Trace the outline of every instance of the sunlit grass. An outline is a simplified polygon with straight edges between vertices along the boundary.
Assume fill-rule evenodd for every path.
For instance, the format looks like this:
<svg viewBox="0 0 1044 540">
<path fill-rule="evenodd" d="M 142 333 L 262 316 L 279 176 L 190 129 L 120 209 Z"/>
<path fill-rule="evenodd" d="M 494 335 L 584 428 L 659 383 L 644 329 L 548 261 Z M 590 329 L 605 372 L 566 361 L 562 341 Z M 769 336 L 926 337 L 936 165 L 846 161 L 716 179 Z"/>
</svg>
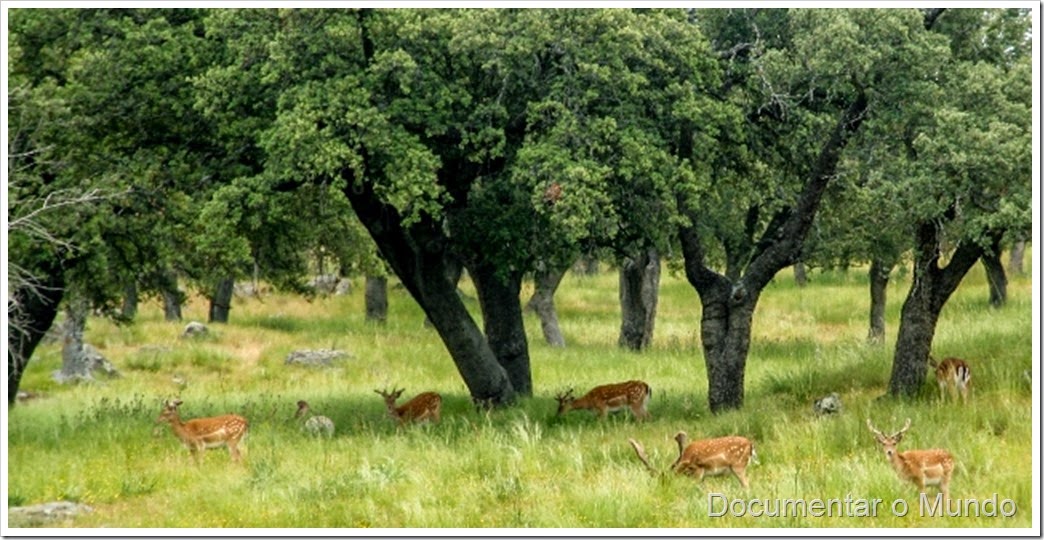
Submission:
<svg viewBox="0 0 1044 540">
<path fill-rule="evenodd" d="M 46 396 L 11 409 L 8 421 L 8 505 L 68 500 L 91 504 L 96 511 L 60 525 L 80 527 L 756 527 L 1029 527 L 1032 515 L 1032 392 L 1022 373 L 1031 367 L 1030 279 L 1012 277 L 1007 307 L 991 309 L 982 269 L 975 268 L 941 315 L 934 350 L 941 356 L 963 356 L 973 364 L 973 402 L 964 408 L 939 403 L 935 384 L 926 384 L 918 400 L 883 400 L 908 276 L 890 283 L 886 341 L 878 347 L 866 344 L 868 289 L 864 271 L 813 273 L 808 286 L 796 288 L 790 275 L 781 273 L 763 294 L 755 319 L 743 410 L 714 415 L 708 411 L 706 370 L 699 342 L 700 299 L 683 278 L 664 272 L 654 343 L 646 353 L 618 349 L 619 316 L 616 273 L 566 277 L 556 298 L 566 349 L 544 345 L 535 315 L 526 314 L 535 395 L 501 411 L 476 412 L 449 355 L 414 303 L 401 288 L 390 288 L 390 317 L 384 326 L 365 322 L 361 294 L 307 300 L 280 294 L 234 301 L 230 324 L 212 325 L 209 337 L 181 339 L 184 323 L 164 322 L 159 305 L 143 305 L 135 323 L 124 327 L 91 318 L 86 336 L 124 373 L 122 378 L 81 386 L 60 387 L 49 379 L 61 362 L 58 344 L 42 345 L 23 379 L 23 388 Z M 898 480 L 863 424 L 869 416 L 881 429 L 898 429 L 908 416 L 914 423 L 900 448 L 947 447 L 955 456 L 954 498 L 1011 498 L 1019 508 L 1014 517 L 948 517 L 894 516 L 886 505 L 899 498 L 916 505 L 915 487 Z M 754 441 L 761 462 L 747 470 L 752 486 L 744 491 L 732 477 L 712 477 L 697 485 L 691 479 L 649 475 L 634 457 L 626 438 L 642 440 L 655 467 L 667 468 L 678 452 L 671 437 L 680 429 L 697 438 L 741 433 Z M 165 426 L 155 424 L 162 398 L 180 396 L 185 417 L 237 412 L 252 422 L 244 464 L 231 464 L 226 450 L 209 451 L 198 467 Z M 887 502 L 876 518 L 708 516 L 708 495 L 714 492 L 741 499 L 879 498 Z M 600 421 L 584 411 L 554 418 L 556 392 L 639 378 L 653 387 L 652 421 L 638 424 L 625 412 Z M 397 429 L 373 389 L 405 386 L 407 396 L 434 389 L 445 397 L 442 423 Z M 315 412 L 333 418 L 338 431 L 331 440 L 307 437 L 292 417 L 297 399 L 307 399 Z M 291 350 L 323 348 L 342 349 L 351 355 L 328 369 L 285 365 Z M 837 391 L 845 404 L 841 416 L 815 418 L 812 399 Z M 206 321 L 206 303 L 196 296 L 184 307 L 185 320 Z"/>
</svg>

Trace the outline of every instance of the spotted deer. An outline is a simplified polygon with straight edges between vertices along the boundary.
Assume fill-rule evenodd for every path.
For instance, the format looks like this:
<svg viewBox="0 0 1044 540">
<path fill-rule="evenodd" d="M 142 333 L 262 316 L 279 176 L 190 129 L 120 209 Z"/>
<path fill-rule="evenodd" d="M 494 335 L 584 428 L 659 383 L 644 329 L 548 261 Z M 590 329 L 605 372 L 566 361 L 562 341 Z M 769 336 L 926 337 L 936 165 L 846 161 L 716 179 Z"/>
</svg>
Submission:
<svg viewBox="0 0 1044 540">
<path fill-rule="evenodd" d="M 391 392 L 379 390 L 373 390 L 383 397 L 390 416 L 401 425 L 411 422 L 418 422 L 423 421 L 436 422 L 440 421 L 442 398 L 437 392 L 422 392 L 401 406 L 396 406 L 396 401 L 402 394 L 405 389 L 399 389 Z"/>
<path fill-rule="evenodd" d="M 573 397 L 571 389 L 556 396 L 559 406 L 556 414 L 560 416 L 571 410 L 587 409 L 596 413 L 600 419 L 604 419 L 608 412 L 624 409 L 629 407 L 636 418 L 642 421 L 651 417 L 647 409 L 653 391 L 644 381 L 633 380 L 627 382 L 597 386 L 580 398 Z"/>
<path fill-rule="evenodd" d="M 952 394 L 955 402 L 958 394 L 961 398 L 962 402 L 967 403 L 969 387 L 971 380 L 970 366 L 964 360 L 952 357 L 939 361 L 929 356 L 929 365 L 934 369 L 940 392 L 940 398 L 945 402 L 947 391 Z"/>
<path fill-rule="evenodd" d="M 912 482 L 916 485 L 921 493 L 925 493 L 925 487 L 931 485 L 938 486 L 945 501 L 949 498 L 949 484 L 954 466 L 954 462 L 950 453 L 941 449 L 915 450 L 908 450 L 904 452 L 897 452 L 897 446 L 912 423 L 908 417 L 903 428 L 891 436 L 886 436 L 874 427 L 868 417 L 867 425 L 889 461 L 901 479 Z"/>
<path fill-rule="evenodd" d="M 295 419 L 304 420 L 303 427 L 305 431 L 314 436 L 318 436 L 333 437 L 335 430 L 335 426 L 332 420 L 328 417 L 321 415 L 312 414 L 309 404 L 302 399 L 297 402 L 298 409 L 295 414 Z"/>
<path fill-rule="evenodd" d="M 702 481 L 707 476 L 716 476 L 731 472 L 745 489 L 750 486 L 745 473 L 747 467 L 752 461 L 756 462 L 756 453 L 752 442 L 743 436 L 730 436 L 699 440 L 690 442 L 687 435 L 683 430 L 674 435 L 680 454 L 670 468 L 673 473 L 693 476 L 697 481 Z M 638 457 L 650 472 L 655 474 L 659 472 L 652 467 L 642 445 L 632 438 L 628 440 L 634 449 Z"/>
<path fill-rule="evenodd" d="M 204 449 L 227 446 L 232 460 L 238 462 L 241 458 L 237 444 L 247 435 L 249 424 L 245 418 L 239 415 L 231 414 L 213 417 L 192 419 L 184 422 L 180 418 L 178 407 L 183 403 L 179 398 L 171 401 L 165 401 L 162 412 L 155 422 L 170 424 L 174 434 L 190 451 L 197 463 L 201 460 Z"/>
</svg>

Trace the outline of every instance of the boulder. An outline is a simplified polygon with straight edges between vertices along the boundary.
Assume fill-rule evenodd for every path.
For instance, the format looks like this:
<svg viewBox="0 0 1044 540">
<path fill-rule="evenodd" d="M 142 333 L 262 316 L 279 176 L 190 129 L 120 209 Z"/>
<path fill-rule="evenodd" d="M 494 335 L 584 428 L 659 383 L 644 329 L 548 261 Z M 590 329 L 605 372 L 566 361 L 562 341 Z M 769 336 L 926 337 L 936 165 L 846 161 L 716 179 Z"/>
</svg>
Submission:
<svg viewBox="0 0 1044 540">
<path fill-rule="evenodd" d="M 184 338 L 189 338 L 201 336 L 208 334 L 209 331 L 206 325 L 197 321 L 191 321 L 186 326 L 181 336 Z"/>
<path fill-rule="evenodd" d="M 334 361 L 350 357 L 348 353 L 344 351 L 329 349 L 319 349 L 317 350 L 300 350 L 291 352 L 285 360 L 285 364 L 290 365 L 300 365 L 322 367 L 328 367 L 333 365 Z"/>
<path fill-rule="evenodd" d="M 816 400 L 813 405 L 813 412 L 818 416 L 841 413 L 842 404 L 838 394 L 836 393 L 832 393 Z"/>
<path fill-rule="evenodd" d="M 92 507 L 82 504 L 65 501 L 57 501 L 22 507 L 12 507 L 8 509 L 10 527 L 29 527 L 48 526 L 58 522 L 74 518 L 85 513 L 89 513 L 93 511 Z"/>
</svg>

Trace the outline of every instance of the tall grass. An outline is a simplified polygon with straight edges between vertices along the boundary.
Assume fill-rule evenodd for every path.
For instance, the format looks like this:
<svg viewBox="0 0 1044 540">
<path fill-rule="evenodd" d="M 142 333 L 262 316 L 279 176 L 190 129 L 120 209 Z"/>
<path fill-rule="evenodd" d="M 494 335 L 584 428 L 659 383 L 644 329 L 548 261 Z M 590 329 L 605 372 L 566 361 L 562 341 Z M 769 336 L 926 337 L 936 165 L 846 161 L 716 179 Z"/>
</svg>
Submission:
<svg viewBox="0 0 1044 540">
<path fill-rule="evenodd" d="M 639 355 L 616 348 L 619 320 L 615 275 L 567 276 L 556 299 L 567 348 L 546 347 L 534 315 L 527 315 L 535 394 L 504 410 L 478 413 L 438 336 L 423 325 L 423 314 L 401 289 L 391 289 L 389 322 L 381 326 L 364 321 L 361 295 L 306 300 L 279 294 L 235 301 L 230 324 L 211 326 L 211 335 L 199 341 L 178 338 L 183 325 L 165 322 L 158 305 L 143 306 L 134 324 L 122 327 L 92 318 L 86 337 L 123 371 L 123 378 L 81 386 L 58 386 L 49 376 L 61 363 L 58 344 L 42 345 L 25 375 L 22 387 L 46 395 L 8 411 L 8 505 L 22 505 L 61 499 L 89 503 L 95 511 L 59 525 L 75 527 L 679 527 L 1029 527 L 1032 522 L 1032 392 L 1022 373 L 1032 366 L 1030 279 L 1013 276 L 1005 308 L 988 308 L 986 281 L 978 268 L 970 274 L 942 314 L 933 350 L 940 356 L 963 356 L 972 363 L 974 391 L 967 407 L 940 403 L 933 382 L 914 400 L 879 399 L 887 386 L 900 305 L 910 283 L 898 278 L 889 286 L 888 336 L 883 346 L 866 345 L 868 291 L 864 273 L 813 273 L 810 285 L 799 289 L 783 274 L 764 292 L 756 314 L 743 409 L 713 416 L 708 410 L 706 373 L 699 341 L 700 306 L 695 293 L 679 276 L 664 275 L 653 348 Z M 949 448 L 958 462 L 951 490 L 956 499 L 1011 498 L 1019 511 L 1012 517 L 925 517 L 918 515 L 916 489 L 897 478 L 864 425 L 868 416 L 883 430 L 897 429 L 908 416 L 914 423 L 900 448 Z M 752 486 L 744 491 L 732 477 L 712 477 L 699 484 L 689 478 L 648 475 L 625 441 L 631 436 L 643 442 L 654 465 L 665 469 L 677 455 L 672 435 L 680 429 L 694 438 L 741 433 L 755 441 L 760 463 L 747 470 Z M 162 398 L 180 395 L 185 418 L 237 412 L 252 422 L 243 465 L 231 465 L 226 451 L 209 451 L 198 467 L 166 428 L 156 432 Z M 601 421 L 582 411 L 555 418 L 555 392 L 640 377 L 653 387 L 652 421 L 637 424 L 626 412 Z M 709 494 L 744 500 L 883 499 L 878 516 L 710 517 Z M 390 421 L 375 388 L 405 386 L 407 397 L 427 389 L 439 391 L 445 398 L 442 423 L 399 429 Z M 334 419 L 338 432 L 331 440 L 307 437 L 292 417 L 297 399 L 307 399 L 315 411 Z M 338 348 L 352 357 L 325 370 L 284 365 L 286 354 L 301 348 Z M 845 404 L 841 415 L 822 419 L 812 415 L 813 399 L 837 391 Z M 196 297 L 185 308 L 186 319 L 205 320 L 206 305 Z M 906 517 L 894 516 L 887 505 L 901 498 L 913 507 Z"/>
</svg>

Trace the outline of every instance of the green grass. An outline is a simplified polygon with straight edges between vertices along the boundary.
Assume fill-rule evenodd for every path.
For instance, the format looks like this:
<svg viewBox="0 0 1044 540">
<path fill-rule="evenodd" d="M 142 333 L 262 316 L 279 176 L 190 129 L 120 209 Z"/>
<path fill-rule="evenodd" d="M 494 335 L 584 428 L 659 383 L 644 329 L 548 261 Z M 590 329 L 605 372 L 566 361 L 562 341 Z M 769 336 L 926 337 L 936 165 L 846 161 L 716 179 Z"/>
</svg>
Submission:
<svg viewBox="0 0 1044 540">
<path fill-rule="evenodd" d="M 1030 527 L 1032 523 L 1032 391 L 1022 374 L 1032 366 L 1031 287 L 1029 278 L 1012 278 L 1007 307 L 989 309 L 985 279 L 977 266 L 942 313 L 934 346 L 937 356 L 961 356 L 971 361 L 974 377 L 972 401 L 967 407 L 940 404 L 934 382 L 913 400 L 879 399 L 887 385 L 900 306 L 909 285 L 908 276 L 889 285 L 888 338 L 880 347 L 865 344 L 868 292 L 864 272 L 812 273 L 810 285 L 799 289 L 785 273 L 763 293 L 755 318 L 743 409 L 714 416 L 708 412 L 706 372 L 699 342 L 699 301 L 693 289 L 677 276 L 664 274 L 653 348 L 641 355 L 616 348 L 619 320 L 615 273 L 586 277 L 567 276 L 556 299 L 567 349 L 545 346 L 534 315 L 527 316 L 535 395 L 508 409 L 477 413 L 445 349 L 405 291 L 392 287 L 387 325 L 365 323 L 361 294 L 307 300 L 281 295 L 235 300 L 229 325 L 211 326 L 211 336 L 189 341 L 178 337 L 184 325 L 164 322 L 158 305 L 143 305 L 135 324 L 123 327 L 92 318 L 86 336 L 124 373 L 122 378 L 89 385 L 60 386 L 49 379 L 61 362 L 58 344 L 40 346 L 21 387 L 46 396 L 11 409 L 8 418 L 8 505 L 23 505 L 62 499 L 91 504 L 95 511 L 58 526 L 179 528 L 188 527 L 642 527 Z M 899 481 L 863 424 L 868 416 L 883 430 L 897 429 L 908 416 L 914 422 L 900 449 L 945 447 L 957 458 L 951 494 L 959 499 L 1011 499 L 1018 507 L 1014 517 L 921 517 L 914 485 Z M 741 433 L 755 441 L 760 462 L 747 470 L 752 486 L 744 491 L 732 477 L 712 477 L 699 484 L 686 477 L 651 476 L 639 465 L 626 441 L 631 436 L 643 442 L 655 466 L 664 468 L 677 456 L 672 434 L 683 429 L 694 438 Z M 239 412 L 252 422 L 243 465 L 231 465 L 225 450 L 209 451 L 198 467 L 165 426 L 154 424 L 163 398 L 178 395 L 185 418 Z M 638 424 L 626 413 L 600 421 L 583 411 L 555 419 L 555 392 L 640 377 L 653 387 L 652 421 Z M 712 492 L 740 500 L 882 499 L 877 517 L 709 517 L 708 497 Z M 397 430 L 373 389 L 405 386 L 407 395 L 434 389 L 445 397 L 442 423 Z M 291 418 L 299 398 L 336 422 L 337 436 L 327 440 L 309 438 Z M 287 353 L 302 348 L 339 348 L 353 356 L 327 370 L 284 365 Z M 810 402 L 832 391 L 841 394 L 845 409 L 838 417 L 814 418 Z M 184 308 L 186 320 L 205 320 L 206 305 L 196 297 Z M 893 516 L 889 505 L 899 498 L 912 504 L 907 517 Z"/>
</svg>

